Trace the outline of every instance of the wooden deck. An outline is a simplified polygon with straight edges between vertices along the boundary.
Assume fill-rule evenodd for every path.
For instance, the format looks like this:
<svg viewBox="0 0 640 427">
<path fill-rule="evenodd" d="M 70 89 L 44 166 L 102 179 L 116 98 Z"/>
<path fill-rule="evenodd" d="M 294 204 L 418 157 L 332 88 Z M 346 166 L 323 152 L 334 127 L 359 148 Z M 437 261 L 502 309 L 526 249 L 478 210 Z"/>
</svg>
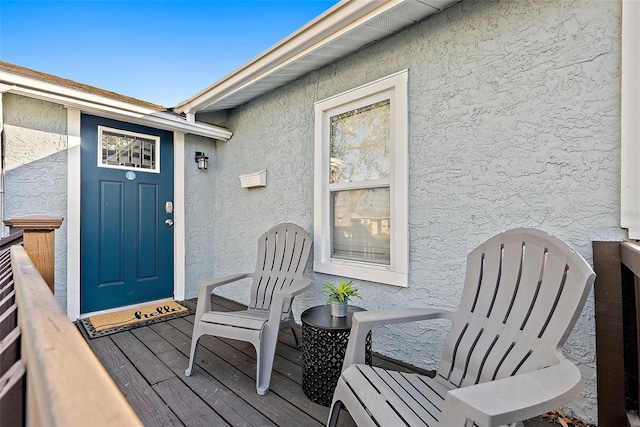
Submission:
<svg viewBox="0 0 640 427">
<path fill-rule="evenodd" d="M 183 372 L 187 367 L 194 315 L 184 317 L 99 338 L 89 339 L 88 343 L 111 376 L 145 426 L 324 426 L 327 420 L 328 408 L 311 402 L 302 392 L 302 352 L 297 348 L 291 331 L 281 332 L 275 358 L 270 390 L 265 396 L 259 396 L 255 390 L 256 361 L 254 348 L 248 343 L 205 336 L 200 339 L 200 347 L 197 354 L 197 367 L 192 377 L 186 377 Z M 373 365 L 403 371 L 415 370 L 408 366 L 374 354 Z M 241 305 L 226 299 L 214 297 L 213 308 L 220 311 L 242 309 Z M 349 415 L 344 410 L 339 422 L 339 426 L 355 426 Z M 541 426 L 546 423 L 539 419 L 526 422 L 525 426 Z M 195 309 L 195 299 L 185 302 Z"/>
<path fill-rule="evenodd" d="M 255 374 L 256 370 L 255 351 L 252 345 L 240 341 L 221 339 L 205 336 L 201 338 L 196 370 L 191 377 L 185 377 L 194 316 L 189 316 L 107 336 L 88 340 L 89 344 L 123 393 L 145 426 L 321 426 L 326 424 L 329 409 L 309 401 L 302 391 L 302 356 L 290 331 L 280 333 L 269 393 L 260 397 L 255 390 Z M 241 305 L 223 298 L 214 298 L 214 308 L 221 311 L 239 309 Z M 374 356 L 374 364 L 400 370 L 408 370 L 405 366 Z M 355 425 L 345 412 L 340 418 L 343 426 Z M 188 303 L 195 309 L 195 299 Z"/>
</svg>

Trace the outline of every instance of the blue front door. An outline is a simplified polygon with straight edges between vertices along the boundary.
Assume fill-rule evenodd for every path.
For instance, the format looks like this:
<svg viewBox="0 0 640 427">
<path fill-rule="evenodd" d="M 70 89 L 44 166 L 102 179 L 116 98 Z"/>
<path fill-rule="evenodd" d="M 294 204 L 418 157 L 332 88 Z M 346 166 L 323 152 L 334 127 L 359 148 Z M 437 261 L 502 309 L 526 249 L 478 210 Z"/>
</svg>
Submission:
<svg viewBox="0 0 640 427">
<path fill-rule="evenodd" d="M 85 313 L 129 305 L 173 296 L 173 181 L 173 134 L 170 132 L 84 114 L 81 119 L 81 313 Z"/>
</svg>

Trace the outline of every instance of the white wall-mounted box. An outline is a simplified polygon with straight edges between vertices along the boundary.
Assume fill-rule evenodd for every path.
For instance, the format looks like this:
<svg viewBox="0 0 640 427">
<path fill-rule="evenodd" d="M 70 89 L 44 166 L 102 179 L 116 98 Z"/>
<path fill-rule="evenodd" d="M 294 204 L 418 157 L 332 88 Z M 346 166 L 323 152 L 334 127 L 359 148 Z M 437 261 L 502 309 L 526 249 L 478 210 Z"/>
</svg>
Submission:
<svg viewBox="0 0 640 427">
<path fill-rule="evenodd" d="M 267 169 L 262 170 L 254 173 L 246 174 L 240 176 L 241 185 L 243 188 L 260 187 L 266 187 L 266 181 Z"/>
</svg>

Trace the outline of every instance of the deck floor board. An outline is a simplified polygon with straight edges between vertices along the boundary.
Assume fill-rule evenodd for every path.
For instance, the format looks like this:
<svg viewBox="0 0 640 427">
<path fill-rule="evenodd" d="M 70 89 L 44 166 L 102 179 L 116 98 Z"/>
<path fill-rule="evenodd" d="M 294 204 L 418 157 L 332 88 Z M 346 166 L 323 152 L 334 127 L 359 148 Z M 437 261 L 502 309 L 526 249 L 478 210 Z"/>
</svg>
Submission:
<svg viewBox="0 0 640 427">
<path fill-rule="evenodd" d="M 151 386 L 137 370 L 134 365 L 120 350 L 110 337 L 102 337 L 91 340 L 90 344 L 94 352 L 108 372 L 144 425 L 149 427 L 162 426 L 181 426 L 185 424 L 169 409 L 167 405 Z"/>
<path fill-rule="evenodd" d="M 203 400 L 196 399 L 193 391 L 182 381 L 176 375 L 153 385 L 153 388 L 185 425 L 191 427 L 230 426 L 225 420 Z"/>
<path fill-rule="evenodd" d="M 124 333 L 115 334 L 112 338 L 113 341 L 127 358 L 131 361 L 140 374 L 144 377 L 149 384 L 153 385 L 171 378 L 174 374 L 155 354 L 148 349 L 146 345 L 130 332 L 122 332 Z"/>
</svg>

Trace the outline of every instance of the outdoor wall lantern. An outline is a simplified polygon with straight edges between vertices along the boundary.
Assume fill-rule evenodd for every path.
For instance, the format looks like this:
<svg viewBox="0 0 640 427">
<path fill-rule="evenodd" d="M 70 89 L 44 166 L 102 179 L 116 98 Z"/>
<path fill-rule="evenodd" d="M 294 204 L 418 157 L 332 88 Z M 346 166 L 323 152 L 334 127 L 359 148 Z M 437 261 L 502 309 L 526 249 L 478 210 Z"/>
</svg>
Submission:
<svg viewBox="0 0 640 427">
<path fill-rule="evenodd" d="M 207 170 L 208 168 L 208 157 L 202 152 L 196 151 L 195 154 L 195 161 L 198 165 L 198 169 L 203 170 Z"/>
</svg>

